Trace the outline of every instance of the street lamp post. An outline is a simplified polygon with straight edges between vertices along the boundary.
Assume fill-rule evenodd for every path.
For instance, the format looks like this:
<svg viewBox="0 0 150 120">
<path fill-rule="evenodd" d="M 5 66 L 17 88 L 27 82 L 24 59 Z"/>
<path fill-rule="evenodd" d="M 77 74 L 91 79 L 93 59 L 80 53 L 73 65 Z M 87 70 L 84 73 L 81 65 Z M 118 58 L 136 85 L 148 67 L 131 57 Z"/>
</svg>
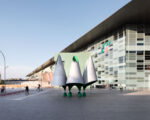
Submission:
<svg viewBox="0 0 150 120">
<path fill-rule="evenodd" d="M 4 61 L 4 80 L 6 80 L 6 59 L 4 53 L 0 50 L 1 55 L 2 54 Z"/>
</svg>

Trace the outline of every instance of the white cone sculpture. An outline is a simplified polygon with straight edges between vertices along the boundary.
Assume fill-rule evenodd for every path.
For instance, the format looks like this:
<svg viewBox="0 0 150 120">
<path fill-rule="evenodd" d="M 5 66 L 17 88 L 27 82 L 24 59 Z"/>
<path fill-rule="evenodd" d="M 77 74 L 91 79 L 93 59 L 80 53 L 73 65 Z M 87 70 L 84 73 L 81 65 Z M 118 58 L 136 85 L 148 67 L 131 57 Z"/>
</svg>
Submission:
<svg viewBox="0 0 150 120">
<path fill-rule="evenodd" d="M 85 90 L 87 86 L 92 84 L 97 81 L 97 77 L 95 68 L 91 57 L 87 60 L 86 65 L 86 66 L 84 70 L 83 77 L 84 82 L 83 89 L 83 96 L 86 96 Z"/>
<path fill-rule="evenodd" d="M 97 77 L 95 68 L 91 57 L 87 60 L 86 66 L 84 70 L 83 77 L 84 83 L 85 85 L 89 85 L 97 81 Z"/>
<path fill-rule="evenodd" d="M 78 94 L 79 98 L 81 95 L 80 91 L 81 89 L 82 83 L 83 85 L 83 80 L 80 68 L 79 63 L 79 62 L 76 56 L 73 56 L 73 61 L 72 61 L 69 73 L 67 81 L 66 85 L 67 84 L 69 88 L 69 91 L 68 96 L 71 97 L 72 96 L 71 89 L 73 85 L 76 85 L 77 86 L 79 90 Z"/>
<path fill-rule="evenodd" d="M 71 62 L 71 65 L 68 77 L 66 85 L 67 84 L 74 84 L 72 85 L 79 84 L 83 84 L 83 80 L 80 68 L 79 63 L 75 55 L 73 58 L 72 64 Z"/>
<path fill-rule="evenodd" d="M 54 86 L 59 86 L 64 88 L 64 97 L 67 96 L 66 91 L 66 78 L 67 80 L 66 74 L 64 68 L 64 66 L 62 62 L 61 56 L 59 55 L 57 59 L 56 67 L 55 68 L 53 77 L 51 85 Z"/>
</svg>

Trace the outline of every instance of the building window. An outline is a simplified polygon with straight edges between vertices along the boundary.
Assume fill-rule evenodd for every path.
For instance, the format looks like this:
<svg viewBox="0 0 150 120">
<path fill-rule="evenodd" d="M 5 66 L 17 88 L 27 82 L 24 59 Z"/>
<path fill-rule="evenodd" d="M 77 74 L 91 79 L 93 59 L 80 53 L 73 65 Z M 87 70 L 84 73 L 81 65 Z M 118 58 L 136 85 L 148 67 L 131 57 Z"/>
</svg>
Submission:
<svg viewBox="0 0 150 120">
<path fill-rule="evenodd" d="M 137 65 L 137 67 L 143 67 L 143 65 Z"/>
<path fill-rule="evenodd" d="M 136 53 L 136 51 L 129 51 L 129 53 Z"/>
<path fill-rule="evenodd" d="M 150 56 L 150 51 L 145 51 L 145 55 L 148 56 Z"/>
<path fill-rule="evenodd" d="M 137 41 L 143 41 L 143 38 L 137 38 Z"/>
<path fill-rule="evenodd" d="M 137 65 L 137 70 L 143 70 L 143 65 Z"/>
<path fill-rule="evenodd" d="M 140 63 L 144 61 L 142 60 L 137 60 L 137 62 L 141 62 Z"/>
<path fill-rule="evenodd" d="M 143 51 L 137 51 L 137 55 L 143 55 Z"/>
<path fill-rule="evenodd" d="M 143 43 L 137 43 L 137 46 L 143 46 L 145 44 Z"/>
<path fill-rule="evenodd" d="M 109 70 L 111 73 L 113 71 L 113 67 L 112 66 Z"/>
<path fill-rule="evenodd" d="M 148 32 L 144 34 L 146 35 L 144 36 L 150 36 L 150 32 Z"/>
<path fill-rule="evenodd" d="M 101 73 L 101 71 L 98 71 L 99 76 Z"/>
<path fill-rule="evenodd" d="M 101 81 L 98 81 L 99 84 L 101 84 Z"/>
<path fill-rule="evenodd" d="M 146 26 L 145 33 L 146 36 L 150 36 L 150 26 Z"/>
<path fill-rule="evenodd" d="M 145 51 L 145 60 L 150 60 L 150 51 Z"/>
<path fill-rule="evenodd" d="M 122 56 L 123 57 L 119 57 L 119 63 L 123 63 L 124 61 L 124 57 Z"/>
<path fill-rule="evenodd" d="M 108 74 L 108 72 L 105 73 Z"/>
<path fill-rule="evenodd" d="M 105 69 L 108 70 L 108 66 L 107 65 Z"/>
<path fill-rule="evenodd" d="M 143 70 L 143 68 L 137 68 L 137 70 Z"/>
<path fill-rule="evenodd" d="M 150 65 L 145 65 L 145 70 L 150 70 Z"/>
<path fill-rule="evenodd" d="M 114 75 L 117 75 L 118 73 L 118 71 L 114 71 Z"/>
<path fill-rule="evenodd" d="M 150 56 L 145 56 L 145 60 L 150 60 Z"/>
<path fill-rule="evenodd" d="M 125 67 L 123 66 L 119 66 L 119 69 L 123 69 Z"/>
</svg>

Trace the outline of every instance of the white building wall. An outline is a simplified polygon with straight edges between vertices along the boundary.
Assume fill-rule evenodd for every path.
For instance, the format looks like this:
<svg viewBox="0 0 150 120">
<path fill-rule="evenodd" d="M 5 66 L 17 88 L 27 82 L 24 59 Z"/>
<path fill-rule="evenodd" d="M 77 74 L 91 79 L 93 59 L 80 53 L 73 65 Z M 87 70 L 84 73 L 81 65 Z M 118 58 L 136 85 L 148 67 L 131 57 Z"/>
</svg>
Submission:
<svg viewBox="0 0 150 120">
<path fill-rule="evenodd" d="M 130 88 L 142 88 L 140 89 L 146 88 L 146 89 L 150 88 L 149 85 L 149 81 L 148 77 L 150 74 L 150 26 L 148 25 L 127 25 L 126 28 L 126 55 L 126 61 L 127 65 L 126 70 L 126 76 L 127 86 Z"/>
<path fill-rule="evenodd" d="M 113 33 L 108 36 L 99 39 L 94 43 L 89 45 L 87 49 L 88 52 L 91 52 L 92 56 L 97 72 L 98 79 L 101 83 L 102 84 L 117 84 L 115 85 L 126 84 L 126 88 L 136 89 L 136 88 L 140 89 L 147 88 L 145 89 L 150 88 L 149 84 L 150 82 L 149 78 L 150 72 L 150 26 L 148 25 L 127 25 L 123 27 L 125 28 L 120 29 Z M 103 44 L 107 42 L 107 41 L 111 41 L 111 45 L 108 46 L 108 49 L 107 53 L 103 54 L 99 54 L 101 51 Z"/>
</svg>

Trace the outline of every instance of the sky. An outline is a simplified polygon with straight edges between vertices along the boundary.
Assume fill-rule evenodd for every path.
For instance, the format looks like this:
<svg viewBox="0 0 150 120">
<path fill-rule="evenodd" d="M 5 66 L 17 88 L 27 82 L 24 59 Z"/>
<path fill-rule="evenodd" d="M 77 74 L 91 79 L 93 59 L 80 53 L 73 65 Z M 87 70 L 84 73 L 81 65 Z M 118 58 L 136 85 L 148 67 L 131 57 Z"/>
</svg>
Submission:
<svg viewBox="0 0 150 120">
<path fill-rule="evenodd" d="M 59 52 L 76 40 L 98 24 L 104 20 L 115 12 L 131 0 L 0 0 L 0 50 L 4 53 L 6 57 L 7 67 L 7 78 L 23 78 L 29 73 L 55 55 L 54 54 Z M 3 58 L 1 54 L 0 59 L 0 71 L 3 78 Z"/>
</svg>

